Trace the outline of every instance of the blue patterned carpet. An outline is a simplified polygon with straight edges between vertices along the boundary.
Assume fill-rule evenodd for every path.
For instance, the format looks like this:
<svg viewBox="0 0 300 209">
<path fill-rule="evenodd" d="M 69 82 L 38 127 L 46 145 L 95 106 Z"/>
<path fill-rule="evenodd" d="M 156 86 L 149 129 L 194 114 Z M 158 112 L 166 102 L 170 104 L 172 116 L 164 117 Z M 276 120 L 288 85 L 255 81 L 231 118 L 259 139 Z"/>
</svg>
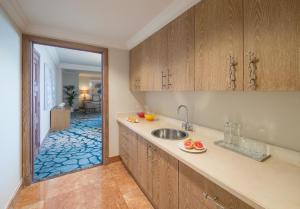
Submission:
<svg viewBox="0 0 300 209">
<path fill-rule="evenodd" d="M 41 145 L 39 153 L 36 157 L 34 163 L 34 181 L 36 181 L 62 174 L 68 172 L 93 166 L 102 163 L 102 137 L 101 130 L 102 122 L 100 114 L 82 115 L 79 114 L 72 117 L 72 121 L 69 129 L 56 132 L 51 132 Z"/>
</svg>

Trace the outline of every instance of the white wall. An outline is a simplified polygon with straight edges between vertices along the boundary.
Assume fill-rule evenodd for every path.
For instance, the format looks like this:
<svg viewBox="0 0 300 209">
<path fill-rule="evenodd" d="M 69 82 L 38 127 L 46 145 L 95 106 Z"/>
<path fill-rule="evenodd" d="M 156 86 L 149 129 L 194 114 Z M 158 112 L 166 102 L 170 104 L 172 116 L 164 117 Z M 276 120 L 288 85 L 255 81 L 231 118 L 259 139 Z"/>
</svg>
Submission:
<svg viewBox="0 0 300 209">
<path fill-rule="evenodd" d="M 283 147 L 295 150 L 300 152 L 300 92 L 187 92 L 183 93 L 155 92 L 145 94 L 145 103 L 149 106 L 152 111 L 175 118 L 184 119 L 184 114 L 177 115 L 177 107 L 181 104 L 185 104 L 189 107 L 191 118 L 194 123 L 219 130 L 223 130 L 224 121 L 228 119 L 242 123 L 242 134 L 248 137 Z"/>
<path fill-rule="evenodd" d="M 63 69 L 62 78 L 62 86 L 72 85 L 75 86 L 75 89 L 78 93 L 79 89 L 79 72 L 73 71 L 64 71 Z M 73 104 L 74 109 L 77 109 L 79 106 L 79 97 L 77 96 L 74 100 L 74 106 Z M 67 100 L 64 99 L 64 101 L 67 105 Z"/>
<path fill-rule="evenodd" d="M 62 82 L 62 73 L 60 69 L 59 67 L 58 69 L 58 61 L 53 58 L 49 50 L 52 50 L 48 46 L 35 44 L 34 47 L 38 52 L 40 55 L 40 139 L 41 143 L 45 138 L 50 129 L 50 113 L 51 109 L 49 109 L 45 110 L 44 105 L 44 95 L 44 88 L 45 82 L 44 75 L 45 77 L 44 68 L 45 64 L 47 64 L 50 68 L 55 69 L 55 74 L 56 98 L 55 105 L 53 106 L 57 105 L 62 102 Z"/>
<path fill-rule="evenodd" d="M 20 34 L 13 26 L 7 18 L 0 6 L 0 87 L 1 91 L 0 114 L 0 166 L 1 170 L 0 175 L 0 208 L 6 208 L 21 182 L 21 113 L 21 38 Z"/>
<path fill-rule="evenodd" d="M 119 155 L 118 130 L 118 126 L 116 120 L 116 114 L 119 112 L 131 112 L 139 108 L 140 106 L 137 100 L 134 96 L 129 89 L 129 52 L 126 50 L 121 50 L 117 49 L 109 48 L 109 155 L 110 157 L 114 156 Z"/>
</svg>

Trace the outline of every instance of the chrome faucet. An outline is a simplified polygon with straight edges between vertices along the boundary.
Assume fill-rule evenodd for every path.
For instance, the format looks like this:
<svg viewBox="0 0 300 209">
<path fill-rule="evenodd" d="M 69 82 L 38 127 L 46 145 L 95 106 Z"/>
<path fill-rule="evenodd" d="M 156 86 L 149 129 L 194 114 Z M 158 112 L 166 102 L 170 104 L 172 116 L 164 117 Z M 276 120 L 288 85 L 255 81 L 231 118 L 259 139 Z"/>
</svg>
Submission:
<svg viewBox="0 0 300 209">
<path fill-rule="evenodd" d="M 182 122 L 182 128 L 186 131 L 192 131 L 193 129 L 193 127 L 191 123 L 189 122 L 188 109 L 186 105 L 179 105 L 177 109 L 177 113 L 178 115 L 182 107 L 183 108 L 186 110 L 186 120 L 183 124 Z"/>
</svg>

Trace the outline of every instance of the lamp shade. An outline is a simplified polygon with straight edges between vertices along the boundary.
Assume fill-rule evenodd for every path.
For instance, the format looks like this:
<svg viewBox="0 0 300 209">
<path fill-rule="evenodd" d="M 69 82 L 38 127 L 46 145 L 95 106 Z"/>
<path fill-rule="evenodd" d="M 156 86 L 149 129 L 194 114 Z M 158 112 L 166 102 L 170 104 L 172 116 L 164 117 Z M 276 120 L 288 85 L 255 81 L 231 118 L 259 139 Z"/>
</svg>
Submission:
<svg viewBox="0 0 300 209">
<path fill-rule="evenodd" d="M 86 94 L 90 91 L 87 89 L 83 89 L 79 91 L 81 92 L 79 93 L 84 94 Z"/>
</svg>

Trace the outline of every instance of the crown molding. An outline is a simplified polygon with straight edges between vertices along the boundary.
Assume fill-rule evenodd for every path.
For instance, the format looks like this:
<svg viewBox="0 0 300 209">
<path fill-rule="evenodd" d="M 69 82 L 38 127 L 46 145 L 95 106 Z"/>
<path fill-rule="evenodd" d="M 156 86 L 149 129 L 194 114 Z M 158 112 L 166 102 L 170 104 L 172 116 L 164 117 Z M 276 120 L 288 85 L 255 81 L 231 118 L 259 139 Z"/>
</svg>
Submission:
<svg viewBox="0 0 300 209">
<path fill-rule="evenodd" d="M 74 31 L 63 29 L 58 28 L 39 25 L 29 25 L 24 32 L 27 34 L 32 35 L 40 36 L 68 41 L 77 42 L 85 44 L 88 44 L 101 47 L 114 48 L 123 49 L 127 49 L 126 43 L 124 43 L 120 41 L 113 41 L 111 38 L 98 35 L 94 35 L 81 33 L 77 31 Z"/>
<path fill-rule="evenodd" d="M 131 49 L 162 28 L 177 17 L 190 8 L 202 0 L 174 0 L 171 4 L 158 15 L 154 18 L 146 25 L 131 38 L 127 41 L 127 49 Z"/>
<path fill-rule="evenodd" d="M 29 23 L 28 19 L 24 13 L 18 2 L 15 0 L 1 0 L 0 3 L 3 8 L 14 23 L 21 31 L 24 31 L 26 27 Z"/>
<path fill-rule="evenodd" d="M 101 67 L 92 66 L 86 65 L 81 65 L 65 63 L 61 63 L 60 65 L 59 63 L 59 68 L 63 70 L 69 70 L 84 71 L 97 72 L 101 72 Z"/>
</svg>

